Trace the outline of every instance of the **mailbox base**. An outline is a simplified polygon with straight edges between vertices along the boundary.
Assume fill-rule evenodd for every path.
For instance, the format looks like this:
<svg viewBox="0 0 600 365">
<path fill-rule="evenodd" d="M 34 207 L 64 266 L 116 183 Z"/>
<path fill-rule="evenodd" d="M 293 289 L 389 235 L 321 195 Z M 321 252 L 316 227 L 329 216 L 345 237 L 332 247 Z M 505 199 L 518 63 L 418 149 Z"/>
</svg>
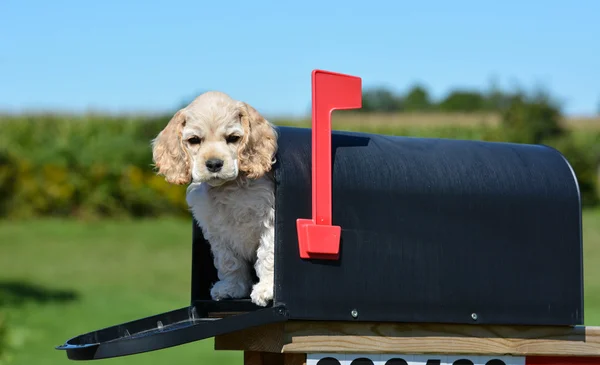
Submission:
<svg viewBox="0 0 600 365">
<path fill-rule="evenodd" d="M 221 335 L 215 336 L 215 350 L 236 350 L 277 353 L 311 353 L 432 354 L 486 356 L 494 356 L 597 357 L 600 361 L 600 327 L 568 326 L 522 326 L 404 323 L 362 322 L 297 321 L 290 320 L 280 323 L 276 323 Z"/>
<path fill-rule="evenodd" d="M 387 323 L 360 323 L 287 321 L 282 323 L 268 325 L 215 337 L 215 350 L 244 350 L 244 365 L 600 365 L 600 327 L 542 326 L 500 326 Z"/>
</svg>

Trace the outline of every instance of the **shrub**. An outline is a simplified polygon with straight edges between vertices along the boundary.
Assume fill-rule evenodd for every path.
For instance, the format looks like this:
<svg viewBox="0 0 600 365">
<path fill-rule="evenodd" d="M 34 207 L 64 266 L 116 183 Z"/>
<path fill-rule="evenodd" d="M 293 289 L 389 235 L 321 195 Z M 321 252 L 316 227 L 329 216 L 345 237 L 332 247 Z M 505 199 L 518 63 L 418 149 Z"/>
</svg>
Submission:
<svg viewBox="0 0 600 365">
<path fill-rule="evenodd" d="M 49 115 L 36 116 L 0 117 L 0 217 L 28 218 L 38 216 L 66 216 L 87 218 L 108 217 L 148 217 L 165 215 L 190 216 L 185 199 L 185 186 L 171 185 L 153 171 L 150 142 L 167 123 L 171 115 L 148 118 L 125 118 L 94 116 L 76 117 Z M 553 111 L 547 112 L 546 107 L 522 105 L 519 101 L 509 114 L 508 123 L 499 128 L 483 126 L 461 127 L 454 126 L 364 125 L 337 126 L 343 129 L 395 135 L 502 141 L 509 141 L 525 135 L 513 132 L 513 127 L 518 130 L 520 123 L 530 117 L 545 116 L 552 118 L 551 128 L 530 128 L 542 131 L 526 135 L 542 136 L 563 153 L 573 165 L 577 174 L 585 204 L 590 205 L 597 202 L 596 168 L 600 159 L 600 133 L 593 135 L 587 132 L 563 134 L 551 139 L 555 115 Z M 293 123 L 289 122 L 274 122 L 280 125 Z M 529 142 L 533 139 L 528 137 L 520 140 Z"/>
<path fill-rule="evenodd" d="M 10 208 L 10 203 L 15 195 L 16 188 L 18 179 L 16 178 L 18 169 L 17 167 L 16 160 L 11 156 L 9 152 L 0 150 L 0 216 L 5 216 L 8 212 Z"/>
<path fill-rule="evenodd" d="M 599 203 L 598 179 L 597 170 L 599 162 L 598 156 L 591 152 L 595 146 L 586 144 L 582 141 L 578 144 L 576 140 L 571 136 L 563 136 L 563 137 L 548 141 L 546 144 L 556 149 L 562 153 L 568 161 L 573 169 L 577 178 L 583 207 L 588 207 L 593 206 Z"/>
<path fill-rule="evenodd" d="M 598 180 L 597 169 L 600 153 L 598 149 L 600 142 L 598 134 L 593 138 L 584 138 L 564 129 L 561 124 L 563 118 L 559 105 L 547 93 L 539 92 L 532 95 L 526 95 L 518 92 L 508 99 L 508 104 L 502 112 L 501 134 L 505 140 L 519 143 L 540 144 L 545 144 L 553 147 L 560 151 L 570 163 L 577 177 L 583 206 L 591 206 L 598 203 Z M 593 133 L 586 136 L 594 136 Z"/>
<path fill-rule="evenodd" d="M 364 113 L 372 112 L 376 111 L 386 113 L 402 111 L 403 107 L 403 103 L 402 99 L 386 88 L 376 88 L 374 89 L 364 91 L 362 95 L 362 108 L 358 109 L 357 112 Z"/>
<path fill-rule="evenodd" d="M 540 144 L 548 139 L 557 137 L 564 133 L 560 123 L 562 118 L 560 109 L 545 93 L 538 93 L 532 96 L 528 96 L 521 93 L 517 93 L 508 99 L 508 106 L 502 110 L 501 126 L 505 130 L 504 132 L 510 141 L 521 143 Z"/>
<path fill-rule="evenodd" d="M 438 105 L 439 110 L 451 112 L 473 112 L 480 111 L 485 109 L 485 98 L 479 91 L 463 90 L 454 90 L 446 98 L 441 101 Z"/>
<path fill-rule="evenodd" d="M 432 102 L 427 90 L 424 86 L 417 84 L 412 87 L 408 92 L 405 97 L 403 102 L 405 111 L 429 111 L 432 107 Z"/>
<path fill-rule="evenodd" d="M 111 216 L 128 216 L 139 217 L 166 214 L 187 214 L 188 210 L 185 201 L 185 187 L 169 184 L 153 172 L 150 141 L 167 122 L 167 118 L 156 118 L 152 120 L 90 117 L 86 118 L 62 118 L 55 116 L 41 116 L 36 118 L 29 117 L 17 118 L 1 121 L 0 146 L 4 146 L 4 152 L 0 152 L 0 215 L 20 218 L 45 215 L 94 217 Z"/>
</svg>

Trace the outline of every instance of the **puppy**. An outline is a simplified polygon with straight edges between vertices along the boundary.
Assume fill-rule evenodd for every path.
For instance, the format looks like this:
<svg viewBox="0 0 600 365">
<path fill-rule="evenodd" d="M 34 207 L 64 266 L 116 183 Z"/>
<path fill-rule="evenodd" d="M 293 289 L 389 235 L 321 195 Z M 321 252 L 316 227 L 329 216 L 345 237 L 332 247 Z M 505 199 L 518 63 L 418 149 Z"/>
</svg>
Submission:
<svg viewBox="0 0 600 365">
<path fill-rule="evenodd" d="M 271 170 L 277 148 L 277 135 L 273 126 L 252 107 L 246 103 L 234 100 L 224 93 L 212 91 L 202 94 L 187 106 L 176 112 L 167 125 L 152 142 L 153 159 L 158 174 L 164 176 L 168 182 L 176 184 L 189 184 L 186 195 L 187 202 L 204 235 L 211 247 L 219 279 L 210 290 L 213 300 L 248 298 L 257 305 L 266 306 L 273 297 L 274 273 L 274 184 Z M 253 285 L 251 273 L 252 264 L 260 281 Z"/>
</svg>

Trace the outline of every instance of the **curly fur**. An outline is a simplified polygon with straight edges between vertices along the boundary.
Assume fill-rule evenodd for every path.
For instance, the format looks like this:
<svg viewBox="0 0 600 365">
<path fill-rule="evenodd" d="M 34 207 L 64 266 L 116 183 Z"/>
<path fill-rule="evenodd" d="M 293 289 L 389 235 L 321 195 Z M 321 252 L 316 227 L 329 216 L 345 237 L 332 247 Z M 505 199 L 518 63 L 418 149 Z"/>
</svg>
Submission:
<svg viewBox="0 0 600 365">
<path fill-rule="evenodd" d="M 263 175 L 265 172 L 270 170 L 273 160 L 272 151 L 276 151 L 276 140 L 271 126 L 253 107 L 243 102 L 241 106 L 242 114 L 241 118 L 244 129 L 251 131 L 244 136 L 239 154 L 240 162 L 240 169 L 246 172 L 249 178 L 257 178 Z"/>
<path fill-rule="evenodd" d="M 191 178 L 189 154 L 183 145 L 181 138 L 181 132 L 185 124 L 185 118 L 182 111 L 178 111 L 171 119 L 165 128 L 159 134 L 153 142 L 153 157 L 155 164 L 160 174 L 165 176 L 168 182 L 176 184 L 184 184 L 189 182 Z"/>
<path fill-rule="evenodd" d="M 189 184 L 186 196 L 188 204 L 206 239 L 210 243 L 219 280 L 211 289 L 211 295 L 214 300 L 250 297 L 255 304 L 265 306 L 273 298 L 274 250 L 274 183 L 270 175 L 277 147 L 277 136 L 273 126 L 252 107 L 246 103 L 233 100 L 228 95 L 218 92 L 208 92 L 201 95 L 186 107 L 178 111 L 152 142 L 153 156 L 158 173 L 174 184 Z M 218 172 L 209 170 L 210 161 L 221 160 L 222 166 Z M 251 267 L 256 271 L 259 281 L 253 285 Z"/>
</svg>

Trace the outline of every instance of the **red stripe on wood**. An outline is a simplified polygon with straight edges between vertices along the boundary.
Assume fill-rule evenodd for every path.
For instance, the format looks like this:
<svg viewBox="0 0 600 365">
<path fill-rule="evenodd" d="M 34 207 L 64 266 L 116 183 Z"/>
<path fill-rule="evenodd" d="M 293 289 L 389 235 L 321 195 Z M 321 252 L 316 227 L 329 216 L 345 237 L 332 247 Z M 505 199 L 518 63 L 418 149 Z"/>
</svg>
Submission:
<svg viewBox="0 0 600 365">
<path fill-rule="evenodd" d="M 525 365 L 600 365 L 600 357 L 590 357 L 568 356 L 527 356 L 525 360 Z"/>
</svg>

